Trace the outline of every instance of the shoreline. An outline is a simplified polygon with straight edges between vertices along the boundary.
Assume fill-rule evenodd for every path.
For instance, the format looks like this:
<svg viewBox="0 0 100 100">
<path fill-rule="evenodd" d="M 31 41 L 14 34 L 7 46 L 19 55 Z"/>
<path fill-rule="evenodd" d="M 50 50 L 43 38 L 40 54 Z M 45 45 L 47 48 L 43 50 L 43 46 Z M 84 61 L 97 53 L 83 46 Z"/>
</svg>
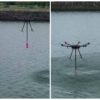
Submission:
<svg viewBox="0 0 100 100">
<path fill-rule="evenodd" d="M 51 10 L 54 11 L 58 12 L 59 11 L 100 11 L 100 2 L 98 1 L 93 1 L 95 2 L 91 1 L 90 2 L 88 1 L 79 1 L 73 2 L 69 1 L 71 2 L 68 1 L 66 2 L 52 2 L 52 5 Z"/>
<path fill-rule="evenodd" d="M 33 10 L 26 10 L 28 11 L 24 10 L 26 11 L 22 10 L 4 10 L 0 11 L 0 21 L 38 21 L 49 22 L 49 11 L 45 10 L 43 11 L 41 10 L 42 11 L 38 10 L 40 11 L 36 10 L 32 11 Z"/>
</svg>

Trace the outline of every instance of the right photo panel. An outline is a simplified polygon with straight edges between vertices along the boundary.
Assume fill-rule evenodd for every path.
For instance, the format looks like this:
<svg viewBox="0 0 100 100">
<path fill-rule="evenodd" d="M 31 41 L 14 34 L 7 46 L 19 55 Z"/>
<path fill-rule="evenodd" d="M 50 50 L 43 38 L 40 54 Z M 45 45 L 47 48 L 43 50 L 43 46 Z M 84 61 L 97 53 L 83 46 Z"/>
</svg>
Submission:
<svg viewBox="0 0 100 100">
<path fill-rule="evenodd" d="M 67 2 L 51 2 L 51 97 L 54 98 L 100 98 L 100 2 L 73 2 L 69 2 L 65 1 Z"/>
</svg>

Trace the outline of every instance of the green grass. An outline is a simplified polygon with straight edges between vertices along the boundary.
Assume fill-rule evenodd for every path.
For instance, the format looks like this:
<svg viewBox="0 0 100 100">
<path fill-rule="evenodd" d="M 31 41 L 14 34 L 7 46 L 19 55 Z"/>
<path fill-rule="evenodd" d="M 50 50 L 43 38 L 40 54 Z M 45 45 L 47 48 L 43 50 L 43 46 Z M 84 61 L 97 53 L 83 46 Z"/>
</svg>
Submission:
<svg viewBox="0 0 100 100">
<path fill-rule="evenodd" d="M 1 12 L 3 10 L 39 10 L 37 11 L 41 10 L 39 11 L 43 10 L 46 11 L 44 10 L 49 10 L 49 2 L 0 2 L 0 8 Z"/>
</svg>

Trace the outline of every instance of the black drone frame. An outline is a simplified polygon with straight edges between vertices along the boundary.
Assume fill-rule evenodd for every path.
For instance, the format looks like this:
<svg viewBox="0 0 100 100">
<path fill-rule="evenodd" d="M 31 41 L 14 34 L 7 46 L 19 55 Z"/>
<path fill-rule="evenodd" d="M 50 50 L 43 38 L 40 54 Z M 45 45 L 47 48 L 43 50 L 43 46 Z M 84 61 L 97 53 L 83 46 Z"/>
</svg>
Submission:
<svg viewBox="0 0 100 100">
<path fill-rule="evenodd" d="M 24 19 L 24 23 L 22 28 L 21 31 L 23 32 L 26 25 L 26 48 L 28 48 L 28 38 L 29 26 L 32 32 L 33 31 L 34 31 L 31 24 L 31 21 L 29 20 Z"/>
<path fill-rule="evenodd" d="M 69 59 L 71 59 L 74 49 L 75 51 L 75 73 L 76 75 L 77 67 L 77 60 L 76 55 L 77 57 L 77 50 L 79 54 L 81 59 L 83 58 L 81 54 L 80 49 L 82 47 L 87 47 L 90 43 L 89 42 L 85 44 L 82 45 L 81 46 L 79 41 L 76 45 L 72 45 L 66 42 L 63 43 L 65 44 L 61 44 L 61 46 L 69 48 L 69 46 L 72 50 L 72 51 L 70 55 Z"/>
</svg>

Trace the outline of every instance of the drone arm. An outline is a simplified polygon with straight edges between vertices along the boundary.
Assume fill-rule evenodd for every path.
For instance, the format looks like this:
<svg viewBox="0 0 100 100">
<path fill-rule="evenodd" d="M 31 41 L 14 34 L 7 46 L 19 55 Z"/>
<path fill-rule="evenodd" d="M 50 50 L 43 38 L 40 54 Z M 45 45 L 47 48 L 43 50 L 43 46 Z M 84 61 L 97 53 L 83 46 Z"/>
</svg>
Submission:
<svg viewBox="0 0 100 100">
<path fill-rule="evenodd" d="M 72 46 L 69 44 L 65 41 L 64 43 L 69 46 Z"/>
<path fill-rule="evenodd" d="M 73 48 L 72 51 L 70 55 L 69 59 L 71 59 L 73 51 Z"/>
<path fill-rule="evenodd" d="M 21 30 L 23 33 L 23 31 L 25 25 L 25 21 Z"/>
<path fill-rule="evenodd" d="M 31 30 L 32 32 L 33 30 L 31 23 L 29 21 L 29 23 Z"/>
<path fill-rule="evenodd" d="M 87 45 L 83 44 L 85 45 L 80 45 L 80 47 L 87 47 Z"/>
<path fill-rule="evenodd" d="M 91 44 L 89 42 L 83 45 L 80 45 L 80 47 L 86 47 Z"/>
<path fill-rule="evenodd" d="M 69 45 L 61 44 L 61 46 L 66 47 L 71 47 Z"/>
</svg>

